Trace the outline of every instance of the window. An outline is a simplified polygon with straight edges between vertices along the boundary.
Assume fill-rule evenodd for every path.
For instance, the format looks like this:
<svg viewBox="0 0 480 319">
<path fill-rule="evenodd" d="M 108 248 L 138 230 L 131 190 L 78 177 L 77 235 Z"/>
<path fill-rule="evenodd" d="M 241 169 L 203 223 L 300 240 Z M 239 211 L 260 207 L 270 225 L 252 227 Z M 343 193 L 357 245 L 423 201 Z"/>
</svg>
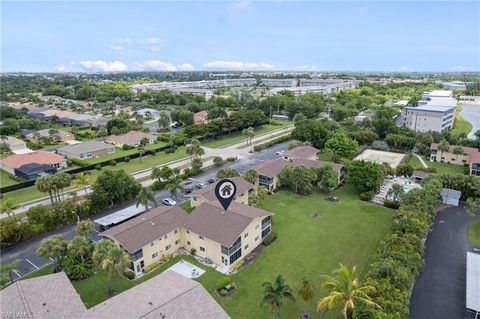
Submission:
<svg viewBox="0 0 480 319">
<path fill-rule="evenodd" d="M 238 259 L 242 256 L 241 249 L 241 248 L 236 251 L 236 252 L 231 255 L 230 256 L 230 264 L 232 264 Z"/>
<path fill-rule="evenodd" d="M 199 234 L 199 239 L 204 240 L 204 237 L 200 235 Z"/>
<path fill-rule="evenodd" d="M 152 247 L 157 244 L 157 240 L 155 240 L 151 242 L 150 245 Z"/>
<path fill-rule="evenodd" d="M 187 245 L 191 245 L 190 241 L 187 241 Z"/>
<path fill-rule="evenodd" d="M 204 247 L 200 247 L 200 251 L 205 252 L 205 248 Z"/>
<path fill-rule="evenodd" d="M 175 245 L 179 245 L 180 244 L 180 240 L 176 240 L 175 243 Z"/>
<path fill-rule="evenodd" d="M 156 252 L 152 254 L 152 259 L 154 259 L 158 258 L 159 253 L 157 252 Z"/>
<path fill-rule="evenodd" d="M 247 250 L 249 246 L 248 243 L 246 246 L 245 244 L 244 250 Z"/>
<path fill-rule="evenodd" d="M 168 251 L 171 247 L 170 243 L 169 245 L 166 246 L 165 249 L 166 250 Z"/>
<path fill-rule="evenodd" d="M 248 233 L 245 233 L 244 236 L 244 238 L 247 238 L 248 237 Z"/>
</svg>

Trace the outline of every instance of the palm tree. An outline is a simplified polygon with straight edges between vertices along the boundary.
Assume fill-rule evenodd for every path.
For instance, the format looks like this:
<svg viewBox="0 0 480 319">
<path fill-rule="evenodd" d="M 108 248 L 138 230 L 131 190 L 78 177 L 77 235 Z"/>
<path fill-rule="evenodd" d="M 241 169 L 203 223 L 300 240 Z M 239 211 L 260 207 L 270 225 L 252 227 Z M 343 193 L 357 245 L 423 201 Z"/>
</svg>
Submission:
<svg viewBox="0 0 480 319">
<path fill-rule="evenodd" d="M 168 139 L 168 143 L 170 147 L 170 150 L 172 150 L 175 144 L 176 139 L 176 135 L 177 134 L 173 133 L 171 134 L 170 134 Z"/>
<path fill-rule="evenodd" d="M 139 159 L 140 164 L 142 159 L 142 158 L 145 153 L 145 149 L 143 147 L 139 147 L 138 149 Z"/>
<path fill-rule="evenodd" d="M 51 203 L 52 204 L 54 203 L 54 199 L 52 191 L 52 186 L 50 176 L 44 176 L 37 178 L 35 184 L 38 190 L 43 193 L 48 193 L 50 197 Z"/>
<path fill-rule="evenodd" d="M 247 140 L 246 138 L 247 145 L 251 144 L 252 139 L 255 135 L 255 131 L 253 127 L 249 127 L 249 128 L 243 130 L 242 133 L 242 134 L 246 136 Z"/>
<path fill-rule="evenodd" d="M 150 189 L 146 187 L 142 187 L 139 193 L 137 194 L 136 199 L 137 202 L 136 207 L 137 207 L 141 204 L 145 207 L 145 211 L 149 211 L 148 202 L 150 201 L 154 203 L 155 207 L 157 207 L 157 201 L 156 201 L 154 192 L 150 190 Z"/>
<path fill-rule="evenodd" d="M 314 285 L 308 280 L 307 279 L 303 279 L 299 289 L 298 292 L 298 297 L 299 297 L 305 302 L 304 313 L 306 312 L 306 306 L 309 301 L 314 297 L 315 289 Z"/>
<path fill-rule="evenodd" d="M 157 166 L 152 169 L 151 176 L 152 179 L 156 179 L 159 182 L 161 182 L 162 175 L 162 171 L 160 167 Z"/>
<path fill-rule="evenodd" d="M 463 147 L 459 146 L 455 146 L 453 150 L 453 152 L 456 156 L 456 162 L 458 162 L 458 159 L 459 155 L 463 155 L 464 154 L 464 150 Z"/>
<path fill-rule="evenodd" d="M 285 285 L 284 278 L 280 275 L 278 275 L 274 283 L 265 282 L 261 285 L 264 289 L 264 294 L 263 298 L 261 302 L 261 306 L 266 304 L 269 306 L 274 318 L 279 318 L 279 314 L 280 308 L 284 305 L 285 299 L 288 299 L 295 303 L 295 298 L 293 294 L 289 285 Z"/>
<path fill-rule="evenodd" d="M 82 236 L 77 236 L 72 239 L 68 245 L 68 251 L 73 253 L 78 259 L 79 256 L 82 263 L 89 257 L 92 252 L 92 242 L 86 238 Z"/>
<path fill-rule="evenodd" d="M 250 169 L 244 173 L 243 178 L 247 181 L 255 185 L 257 182 L 258 177 L 259 175 L 257 171 L 253 169 Z"/>
<path fill-rule="evenodd" d="M 438 150 L 442 152 L 442 153 L 447 152 L 450 150 L 450 146 L 447 140 L 442 140 L 438 146 Z"/>
<path fill-rule="evenodd" d="M 89 220 L 83 220 L 78 223 L 75 230 L 78 235 L 83 236 L 88 239 L 88 235 L 94 232 L 95 228 L 94 224 Z"/>
<path fill-rule="evenodd" d="M 108 276 L 108 286 L 107 291 L 110 296 L 112 292 L 111 285 L 112 276 L 121 277 L 127 268 L 128 268 L 130 261 L 128 256 L 119 245 L 110 242 L 112 245 L 105 245 L 101 247 L 102 251 L 96 254 L 97 251 L 94 252 L 94 259 L 101 270 L 107 272 Z M 97 249 L 97 247 L 94 248 Z"/>
<path fill-rule="evenodd" d="M 171 196 L 175 198 L 177 201 L 177 190 L 184 191 L 184 188 L 182 184 L 182 180 L 178 177 L 176 176 L 169 178 L 168 182 L 165 187 L 168 191 L 170 191 Z"/>
<path fill-rule="evenodd" d="M 18 206 L 15 200 L 10 198 L 8 199 L 7 199 L 1 204 L 0 209 L 1 214 L 5 214 L 9 217 L 11 217 L 11 215 L 13 215 L 15 209 L 19 207 Z"/>
<path fill-rule="evenodd" d="M 319 300 L 317 307 L 317 311 L 325 310 L 329 310 L 336 307 L 340 307 L 344 318 L 347 319 L 352 319 L 354 308 L 359 304 L 363 304 L 369 307 L 380 308 L 380 306 L 373 302 L 368 294 L 375 292 L 375 288 L 372 286 L 362 286 L 357 276 L 356 266 L 355 265 L 351 271 L 346 267 L 340 263 L 340 268 L 334 271 L 334 276 L 326 276 L 326 281 L 322 287 L 329 292 L 329 295 Z"/>
<path fill-rule="evenodd" d="M 83 172 L 76 175 L 74 180 L 73 183 L 76 187 L 83 188 L 83 191 L 84 189 L 86 195 L 88 194 L 87 191 L 87 187 L 90 183 L 89 176 L 84 173 Z"/>
<path fill-rule="evenodd" d="M 61 235 L 55 235 L 42 240 L 36 251 L 39 256 L 47 259 L 51 258 L 53 260 L 55 267 L 55 272 L 58 272 L 60 268 L 59 263 L 66 253 L 68 244 L 67 240 Z"/>
</svg>

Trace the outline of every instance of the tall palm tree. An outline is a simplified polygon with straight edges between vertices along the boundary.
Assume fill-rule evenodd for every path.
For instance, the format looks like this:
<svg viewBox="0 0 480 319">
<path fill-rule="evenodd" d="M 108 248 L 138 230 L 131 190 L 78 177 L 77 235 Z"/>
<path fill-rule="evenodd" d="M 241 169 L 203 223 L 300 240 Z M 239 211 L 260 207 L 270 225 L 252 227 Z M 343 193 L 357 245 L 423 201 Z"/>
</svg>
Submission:
<svg viewBox="0 0 480 319">
<path fill-rule="evenodd" d="M 11 215 L 15 215 L 13 213 L 16 208 L 18 208 L 18 206 L 15 200 L 10 198 L 8 199 L 7 199 L 1 204 L 0 209 L 1 214 L 5 214 L 9 217 L 11 217 Z"/>
<path fill-rule="evenodd" d="M 279 314 L 280 308 L 284 305 L 285 299 L 288 299 L 295 303 L 295 298 L 293 294 L 289 285 L 285 285 L 285 281 L 281 275 L 278 275 L 276 279 L 273 283 L 265 282 L 261 285 L 264 289 L 264 294 L 263 298 L 261 302 L 261 306 L 264 306 L 266 304 L 269 306 L 274 318 L 279 318 Z"/>
<path fill-rule="evenodd" d="M 253 127 L 249 127 L 249 128 L 243 130 L 242 133 L 242 134 L 246 136 L 247 140 L 246 138 L 247 145 L 251 144 L 252 140 L 252 139 L 255 135 L 255 131 Z"/>
<path fill-rule="evenodd" d="M 439 143 L 438 148 L 438 150 L 442 152 L 442 153 L 447 152 L 450 150 L 450 146 L 447 140 L 443 140 Z M 441 162 L 441 159 L 440 160 Z"/>
<path fill-rule="evenodd" d="M 75 229 L 75 230 L 77 234 L 86 238 L 88 238 L 88 235 L 94 232 L 95 231 L 95 227 L 93 223 L 89 220 L 85 220 L 78 222 L 78 223 Z"/>
<path fill-rule="evenodd" d="M 54 203 L 54 199 L 52 189 L 51 179 L 49 177 L 51 176 L 43 176 L 36 179 L 35 185 L 38 190 L 43 193 L 48 193 L 50 197 L 51 203 L 52 204 Z"/>
<path fill-rule="evenodd" d="M 111 286 L 112 275 L 118 278 L 122 276 L 125 271 L 128 267 L 130 262 L 129 258 L 120 246 L 115 244 L 108 249 L 99 263 L 100 269 L 108 273 L 108 286 L 107 291 L 110 296 L 112 292 Z"/>
<path fill-rule="evenodd" d="M 337 307 L 341 307 L 341 313 L 345 319 L 352 319 L 354 308 L 359 304 L 363 304 L 369 307 L 379 308 L 381 307 L 372 301 L 369 294 L 376 292 L 374 286 L 362 286 L 358 277 L 355 265 L 351 271 L 341 263 L 339 269 L 334 271 L 334 276 L 326 276 L 326 280 L 322 287 L 329 292 L 329 295 L 320 299 L 317 305 L 317 311 L 326 310 L 330 310 Z"/>
<path fill-rule="evenodd" d="M 145 208 L 145 212 L 149 210 L 148 203 L 150 201 L 154 203 L 154 204 L 156 208 L 158 204 L 155 198 L 155 195 L 153 191 L 146 187 L 142 187 L 139 193 L 137 194 L 136 199 L 137 202 L 136 207 L 137 207 L 141 204 L 146 207 Z"/>
<path fill-rule="evenodd" d="M 184 191 L 184 188 L 182 184 L 182 180 L 177 176 L 176 176 L 169 178 L 168 182 L 165 187 L 168 191 L 170 191 L 171 196 L 175 198 L 177 200 L 177 190 Z"/>
<path fill-rule="evenodd" d="M 83 172 L 76 175 L 75 176 L 75 180 L 74 178 L 73 183 L 76 187 L 83 188 L 83 191 L 84 189 L 86 195 L 88 194 L 87 191 L 87 187 L 90 183 L 89 176 L 84 173 Z"/>
<path fill-rule="evenodd" d="M 68 251 L 73 253 L 77 258 L 80 257 L 80 260 L 83 262 L 88 258 L 92 252 L 92 242 L 84 237 L 82 236 L 76 236 L 69 242 L 68 247 Z"/>
<path fill-rule="evenodd" d="M 309 300 L 310 301 L 314 296 L 315 292 L 315 288 L 313 284 L 308 280 L 304 278 L 302 282 L 298 291 L 298 297 L 299 297 L 303 300 L 305 304 L 304 308 L 304 312 L 306 312 L 306 306 Z"/>
<path fill-rule="evenodd" d="M 145 149 L 143 147 L 139 147 L 138 149 L 139 159 L 140 164 L 142 159 L 142 158 L 145 153 Z"/>
<path fill-rule="evenodd" d="M 172 133 L 169 135 L 168 142 L 169 145 L 171 151 L 172 150 L 175 144 L 176 139 L 176 135 L 175 133 Z"/>
<path fill-rule="evenodd" d="M 459 155 L 463 155 L 464 154 L 464 150 L 463 147 L 459 146 L 455 146 L 457 147 L 454 147 L 453 152 L 456 156 L 456 163 L 458 160 Z"/>
</svg>

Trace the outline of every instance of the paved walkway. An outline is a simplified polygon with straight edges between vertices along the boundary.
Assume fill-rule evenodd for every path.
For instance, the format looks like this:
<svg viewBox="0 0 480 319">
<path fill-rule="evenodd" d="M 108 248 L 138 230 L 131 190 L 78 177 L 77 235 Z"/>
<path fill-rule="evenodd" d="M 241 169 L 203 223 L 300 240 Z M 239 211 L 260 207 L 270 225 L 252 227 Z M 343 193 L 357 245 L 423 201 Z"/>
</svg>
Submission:
<svg viewBox="0 0 480 319">
<path fill-rule="evenodd" d="M 414 153 L 413 152 L 414 157 L 415 155 L 421 163 L 424 168 L 428 168 L 428 165 L 427 165 L 422 157 Z"/>
<path fill-rule="evenodd" d="M 210 148 L 202 146 L 205 151 L 204 158 L 212 157 L 203 163 L 203 166 L 209 166 L 213 164 L 213 157 L 218 156 L 223 158 L 232 157 L 242 158 L 249 154 L 250 147 L 240 148 L 237 147 L 245 145 L 245 140 L 244 140 L 219 148 Z M 257 136 L 252 139 L 253 144 L 260 141 L 263 143 L 267 141 L 289 133 L 294 129 L 293 125 L 292 125 Z M 38 205 L 50 205 L 51 203 L 49 197 L 44 197 L 21 204 L 19 208 L 14 211 L 14 214 L 25 212 L 29 209 Z M 130 174 L 137 180 L 142 180 L 141 185 L 146 186 L 151 185 L 154 181 L 150 179 L 152 168 Z M 159 166 L 168 166 L 172 168 L 189 166 L 190 160 L 188 157 L 183 159 L 164 164 Z M 85 195 L 85 189 L 74 189 L 65 194 L 65 198 L 70 198 L 72 193 L 76 193 L 80 195 Z M 92 191 L 90 187 L 86 187 L 87 194 Z M 6 218 L 7 214 L 1 214 L 0 218 Z"/>
</svg>

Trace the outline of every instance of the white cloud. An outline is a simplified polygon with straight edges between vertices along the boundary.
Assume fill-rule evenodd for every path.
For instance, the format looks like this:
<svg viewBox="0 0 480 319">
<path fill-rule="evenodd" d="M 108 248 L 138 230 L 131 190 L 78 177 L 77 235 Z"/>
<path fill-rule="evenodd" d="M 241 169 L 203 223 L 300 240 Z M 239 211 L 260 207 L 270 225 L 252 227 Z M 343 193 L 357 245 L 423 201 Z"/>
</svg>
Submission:
<svg viewBox="0 0 480 319">
<path fill-rule="evenodd" d="M 296 71 L 318 71 L 318 68 L 314 65 L 309 65 L 311 66 L 305 65 L 301 65 L 299 66 L 295 66 L 293 69 Z"/>
<path fill-rule="evenodd" d="M 230 61 L 224 61 L 220 60 L 218 61 L 213 61 L 203 64 L 203 67 L 210 70 L 218 70 L 241 71 L 265 70 L 275 69 L 273 65 L 263 62 L 252 62 Z"/>
<path fill-rule="evenodd" d="M 55 66 L 55 69 L 59 72 L 66 72 L 67 70 L 66 66 L 63 64 L 57 64 L 59 65 Z"/>
<path fill-rule="evenodd" d="M 160 49 L 158 47 L 152 46 L 153 47 L 148 47 L 148 51 L 151 52 L 158 52 Z"/>
<path fill-rule="evenodd" d="M 452 69 L 450 70 L 455 71 L 467 71 L 471 69 L 470 67 L 463 65 L 458 65 L 450 68 Z"/>
<path fill-rule="evenodd" d="M 108 48 L 115 51 L 122 51 L 124 50 L 123 46 L 115 44 L 111 44 L 107 46 L 109 47 Z"/>
<path fill-rule="evenodd" d="M 120 61 L 116 61 L 108 62 L 101 60 L 91 61 L 93 60 L 87 60 L 83 61 L 79 61 L 78 64 L 82 66 L 85 69 L 91 71 L 114 72 L 128 71 L 128 67 L 124 62 Z"/>
<path fill-rule="evenodd" d="M 119 39 L 115 39 L 111 41 L 112 43 L 119 44 L 133 44 L 134 42 L 135 41 L 130 38 L 117 38 Z"/>
<path fill-rule="evenodd" d="M 178 70 L 175 66 L 169 63 L 161 61 L 155 60 L 148 60 L 146 61 L 140 62 L 136 62 L 135 61 L 134 66 L 137 70 L 144 71 L 163 71 L 170 72 Z"/>
<path fill-rule="evenodd" d="M 155 37 L 149 37 L 147 38 L 139 39 L 137 42 L 141 44 L 148 45 L 152 45 L 159 44 L 163 41 L 159 38 Z"/>
<path fill-rule="evenodd" d="M 194 67 L 190 64 L 189 63 L 185 63 L 180 65 L 178 65 L 177 68 L 179 71 L 194 71 Z"/>
</svg>

